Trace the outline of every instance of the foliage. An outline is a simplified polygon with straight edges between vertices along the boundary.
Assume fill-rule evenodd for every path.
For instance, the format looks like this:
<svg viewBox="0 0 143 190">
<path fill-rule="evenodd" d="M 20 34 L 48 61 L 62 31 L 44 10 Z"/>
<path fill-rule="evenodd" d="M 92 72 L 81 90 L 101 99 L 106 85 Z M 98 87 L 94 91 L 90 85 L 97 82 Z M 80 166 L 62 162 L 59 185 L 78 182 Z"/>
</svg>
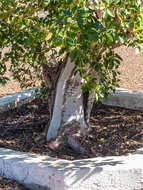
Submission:
<svg viewBox="0 0 143 190">
<path fill-rule="evenodd" d="M 0 46 L 1 50 L 0 55 L 1 60 L 0 67 L 0 83 L 5 84 L 8 79 L 5 75 L 7 69 L 7 61 L 11 63 L 9 70 L 12 71 L 14 78 L 18 79 L 21 83 L 22 87 L 27 87 L 35 85 L 35 78 L 39 77 L 42 81 L 42 64 L 45 63 L 50 67 L 56 67 L 57 64 L 62 64 L 65 54 L 68 54 L 76 66 L 76 72 L 79 72 L 83 80 L 82 91 L 90 90 L 88 91 L 96 90 L 96 98 L 102 97 L 108 95 L 110 89 L 114 90 L 114 88 L 117 84 L 118 67 L 122 59 L 119 55 L 114 52 L 114 49 L 122 45 L 136 47 L 140 48 L 143 42 L 143 8 L 141 0 L 59 0 L 0 0 Z M 8 49 L 4 54 L 2 50 L 7 47 Z"/>
</svg>

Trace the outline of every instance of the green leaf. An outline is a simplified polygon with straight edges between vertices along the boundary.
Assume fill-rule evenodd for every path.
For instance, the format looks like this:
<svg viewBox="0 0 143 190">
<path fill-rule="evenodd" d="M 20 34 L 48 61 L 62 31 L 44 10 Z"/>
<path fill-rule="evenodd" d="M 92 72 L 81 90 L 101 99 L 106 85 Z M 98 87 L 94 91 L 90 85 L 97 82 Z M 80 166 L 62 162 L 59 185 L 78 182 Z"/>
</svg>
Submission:
<svg viewBox="0 0 143 190">
<path fill-rule="evenodd" d="M 115 17 L 115 14 L 113 10 L 108 8 L 107 9 L 108 16 L 109 14 L 111 17 Z"/>
<path fill-rule="evenodd" d="M 106 32 L 107 33 L 105 33 L 110 42 L 113 42 L 113 38 L 112 35 Z"/>
<path fill-rule="evenodd" d="M 70 52 L 70 57 L 72 61 L 75 61 L 78 56 L 80 55 L 80 51 L 79 50 L 75 48 L 75 49 Z"/>
<path fill-rule="evenodd" d="M 45 5 L 49 5 L 50 1 L 51 0 L 44 0 Z"/>
<path fill-rule="evenodd" d="M 123 35 L 119 37 L 122 44 L 125 44 L 126 40 L 126 36 L 124 35 Z"/>
<path fill-rule="evenodd" d="M 113 55 L 120 60 L 122 61 L 124 60 L 120 57 L 122 56 L 120 56 L 116 53 Z"/>
<path fill-rule="evenodd" d="M 33 44 L 33 39 L 34 38 L 30 37 L 26 39 L 25 42 L 25 46 L 28 47 L 32 46 Z"/>
<path fill-rule="evenodd" d="M 9 81 L 11 80 L 7 77 L 0 77 L 0 85 L 4 85 Z"/>
</svg>

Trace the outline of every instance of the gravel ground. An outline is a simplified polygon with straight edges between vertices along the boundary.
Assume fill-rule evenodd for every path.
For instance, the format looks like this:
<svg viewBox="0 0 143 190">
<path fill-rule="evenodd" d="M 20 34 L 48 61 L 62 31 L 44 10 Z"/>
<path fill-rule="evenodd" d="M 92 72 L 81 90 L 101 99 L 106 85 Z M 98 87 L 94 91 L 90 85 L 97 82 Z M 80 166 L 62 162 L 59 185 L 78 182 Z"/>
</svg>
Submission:
<svg viewBox="0 0 143 190">
<path fill-rule="evenodd" d="M 119 71 L 121 72 L 120 79 L 121 80 L 119 84 L 121 88 L 124 88 L 138 90 L 143 90 L 143 52 L 141 55 L 137 54 L 136 53 L 135 49 L 131 48 L 121 47 L 117 49 L 117 51 L 123 59 L 123 61 L 120 66 Z"/>
</svg>

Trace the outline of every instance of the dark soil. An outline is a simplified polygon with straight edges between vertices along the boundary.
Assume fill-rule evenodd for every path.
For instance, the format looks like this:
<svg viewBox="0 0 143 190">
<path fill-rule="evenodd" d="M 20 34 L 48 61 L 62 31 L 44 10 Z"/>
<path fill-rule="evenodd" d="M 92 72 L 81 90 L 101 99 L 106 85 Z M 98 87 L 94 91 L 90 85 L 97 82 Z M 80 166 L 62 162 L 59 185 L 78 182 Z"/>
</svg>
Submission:
<svg viewBox="0 0 143 190">
<path fill-rule="evenodd" d="M 26 188 L 25 187 L 14 180 L 6 179 L 0 177 L 0 190 L 29 190 Z"/>
<path fill-rule="evenodd" d="M 89 133 L 83 139 L 78 132 L 71 134 L 74 138 L 83 149 L 84 151 L 80 153 L 74 150 L 70 147 L 68 143 L 61 144 L 58 148 L 53 150 L 46 141 L 44 136 L 45 126 L 49 118 L 49 114 L 48 110 L 47 103 L 40 100 L 34 100 L 33 102 L 16 109 L 4 113 L 0 113 L 0 147 L 3 147 L 19 151 L 42 154 L 70 160 L 79 159 L 83 159 L 91 157 L 104 156 L 113 156 L 124 155 L 135 151 L 139 148 L 143 147 L 143 111 L 138 111 L 130 110 L 122 108 L 107 106 L 99 104 L 98 105 L 94 105 L 90 121 L 91 129 Z"/>
</svg>

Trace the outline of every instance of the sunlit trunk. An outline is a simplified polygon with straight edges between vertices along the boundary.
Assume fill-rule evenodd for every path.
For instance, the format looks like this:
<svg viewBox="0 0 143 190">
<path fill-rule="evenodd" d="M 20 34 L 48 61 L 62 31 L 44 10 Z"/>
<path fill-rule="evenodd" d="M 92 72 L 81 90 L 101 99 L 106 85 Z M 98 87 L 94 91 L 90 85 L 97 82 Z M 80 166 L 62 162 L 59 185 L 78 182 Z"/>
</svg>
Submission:
<svg viewBox="0 0 143 190">
<path fill-rule="evenodd" d="M 93 94 L 89 96 L 89 93 L 82 94 L 81 86 L 82 80 L 79 74 L 74 75 L 75 69 L 75 64 L 71 62 L 69 58 L 67 58 L 64 66 L 61 70 L 54 89 L 52 89 L 56 92 L 51 94 L 53 95 L 48 97 L 50 106 L 51 118 L 47 135 L 47 140 L 55 139 L 57 136 L 60 130 L 69 125 L 74 125 L 76 122 L 76 126 L 78 126 L 81 133 L 86 133 L 89 127 L 88 122 L 89 124 L 89 119 L 92 107 L 94 101 L 94 97 Z"/>
</svg>

